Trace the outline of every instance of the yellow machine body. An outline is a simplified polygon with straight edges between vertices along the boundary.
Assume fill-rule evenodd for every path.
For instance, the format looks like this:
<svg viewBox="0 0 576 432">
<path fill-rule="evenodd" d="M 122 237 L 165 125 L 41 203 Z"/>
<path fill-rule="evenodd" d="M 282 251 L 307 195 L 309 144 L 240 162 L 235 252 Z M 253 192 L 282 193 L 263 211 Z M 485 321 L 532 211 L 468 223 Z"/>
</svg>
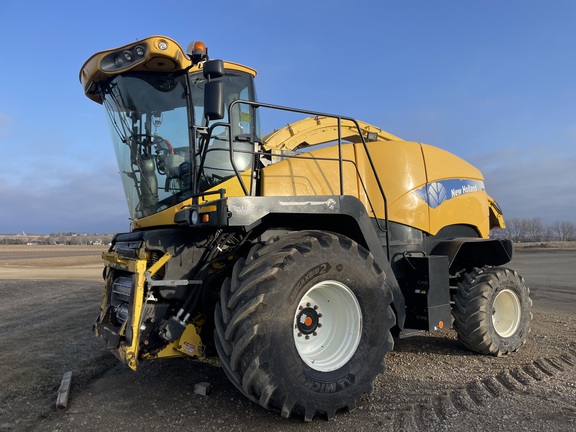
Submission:
<svg viewBox="0 0 576 432">
<path fill-rule="evenodd" d="M 344 165 L 344 193 L 360 198 L 373 218 L 385 218 L 384 204 L 364 152 L 359 131 L 369 138 L 368 147 L 386 195 L 389 219 L 435 235 L 444 225 L 465 224 L 477 229 L 481 237 L 488 237 L 490 229 L 504 227 L 501 211 L 484 189 L 482 173 L 470 164 L 450 153 L 429 145 L 406 141 L 375 126 L 362 122 L 353 123 L 344 121 L 339 124 L 332 118 L 315 117 L 302 120 L 270 133 L 263 138 L 263 146 L 273 154 L 273 163 L 263 169 L 262 196 L 301 196 L 330 195 L 338 192 L 340 175 L 337 164 L 338 148 L 335 144 L 339 137 L 348 144 L 342 146 Z M 204 63 L 194 64 L 175 41 L 163 36 L 152 36 L 141 41 L 95 54 L 87 60 L 80 72 L 80 80 L 88 97 L 98 103 L 102 103 L 102 97 L 96 90 L 97 84 L 125 71 L 171 73 L 175 72 L 201 70 Z M 192 203 L 188 200 L 146 217 L 132 218 L 132 227 L 138 229 L 175 224 L 174 220 L 177 213 Z M 439 206 L 430 206 L 430 200 L 421 198 L 426 194 L 418 191 L 446 180 L 462 180 L 460 184 L 453 182 L 457 187 L 446 191 L 446 198 Z M 146 54 L 138 61 L 115 67 L 114 61 L 125 52 L 131 52 L 135 46 L 144 47 Z M 219 186 L 227 190 L 227 196 L 244 196 L 239 179 L 234 177 Z M 224 62 L 225 69 L 238 70 L 256 76 L 256 70 L 231 62 Z M 285 157 L 282 153 L 300 149 L 298 156 Z M 249 180 L 250 171 L 241 173 L 245 181 Z M 305 157 L 302 149 L 308 150 Z"/>
<path fill-rule="evenodd" d="M 103 303 L 96 333 L 103 337 L 116 355 L 132 369 L 136 369 L 138 360 L 186 355 L 197 357 L 205 353 L 200 334 L 205 321 L 202 313 L 178 322 L 187 321 L 183 333 L 156 348 L 140 353 L 147 342 L 141 332 L 145 318 L 150 328 L 155 325 L 143 311 L 150 310 L 156 300 L 151 293 L 159 275 L 168 269 L 183 281 L 191 271 L 182 257 L 175 258 L 171 255 L 197 246 L 194 242 L 184 246 L 163 246 L 163 241 L 146 239 L 146 233 L 165 229 L 170 231 L 174 243 L 178 243 L 180 237 L 173 232 L 184 222 L 193 224 L 181 215 L 195 208 L 197 218 L 208 221 L 219 209 L 210 202 L 220 190 L 223 201 L 238 197 L 255 198 L 291 197 L 293 205 L 309 205 L 309 200 L 293 201 L 299 197 L 307 198 L 318 196 L 352 197 L 360 202 L 372 220 L 391 222 L 431 236 L 450 226 L 464 226 L 470 228 L 478 238 L 488 238 L 491 228 L 504 227 L 502 213 L 495 201 L 485 192 L 483 175 L 477 168 L 451 153 L 430 145 L 404 140 L 375 126 L 363 122 L 316 115 L 291 123 L 262 137 L 255 145 L 259 166 L 257 175 L 251 167 L 228 178 L 201 194 L 158 209 L 150 214 L 131 217 L 131 231 L 142 233 L 137 241 L 120 241 L 104 256 L 107 276 Z M 153 36 L 131 44 L 98 53 L 89 58 L 81 69 L 80 79 L 87 97 L 98 103 L 106 105 L 102 85 L 126 73 L 167 75 L 201 72 L 207 63 L 203 61 L 193 61 L 176 42 L 163 36 Z M 223 62 L 224 69 L 256 77 L 256 70 L 231 62 Z M 215 274 L 239 257 L 230 254 L 227 260 L 211 267 L 208 274 Z M 159 249 L 172 251 L 154 258 L 148 250 L 155 241 Z M 124 300 L 116 302 L 129 309 L 125 314 L 111 299 L 117 297 Z M 124 314 L 129 317 L 120 326 L 115 324 Z M 257 181 L 257 188 L 245 186 Z"/>
<path fill-rule="evenodd" d="M 362 132 L 367 134 L 373 132 L 375 137 L 367 146 L 386 196 L 389 220 L 412 227 L 433 235 L 445 226 L 461 224 L 476 228 L 482 238 L 488 238 L 490 229 L 504 226 L 501 214 L 484 189 L 484 178 L 480 170 L 453 154 L 436 147 L 416 142 L 405 141 L 374 126 L 359 122 Z M 338 125 L 331 118 L 308 118 L 273 133 L 264 138 L 264 147 L 273 151 L 272 164 L 262 169 L 262 196 L 305 196 L 334 195 L 339 193 L 340 173 L 338 163 L 339 149 L 335 142 L 338 138 Z M 356 127 L 344 123 L 340 128 L 340 138 L 346 142 L 342 147 L 344 194 L 360 198 L 372 218 L 385 219 L 384 203 Z M 443 182 L 454 185 L 449 190 L 444 187 L 445 195 L 441 202 L 431 204 L 427 189 Z M 232 196 L 241 192 L 236 179 L 231 179 L 225 186 Z M 284 156 L 296 148 L 300 149 L 298 153 Z"/>
<path fill-rule="evenodd" d="M 389 220 L 419 229 L 434 236 L 444 226 L 462 224 L 474 227 L 483 238 L 487 238 L 491 229 L 504 227 L 502 216 L 493 199 L 484 190 L 484 178 L 480 170 L 452 153 L 430 145 L 402 140 L 373 126 L 363 123 L 364 130 L 379 130 L 378 140 L 367 143 L 368 148 L 386 195 Z M 318 126 L 314 132 L 308 128 L 298 131 L 299 124 L 291 124 L 264 139 L 264 147 L 271 150 L 273 163 L 262 169 L 262 196 L 313 196 L 338 194 L 340 177 L 335 131 L 323 125 L 331 119 L 308 118 L 297 123 L 309 123 Z M 346 136 L 350 141 L 342 145 L 344 194 L 359 198 L 373 217 L 381 219 L 385 217 L 384 201 L 381 197 L 376 181 L 357 132 L 355 136 Z M 186 203 L 135 222 L 139 228 L 172 224 L 176 213 L 191 203 Z M 424 189 L 451 180 L 454 187 L 445 191 L 446 197 L 438 206 L 431 206 Z M 234 177 L 218 186 L 227 190 L 227 196 L 244 196 L 238 178 Z M 281 133 L 292 130 L 288 134 L 290 140 L 280 141 Z M 243 172 L 242 177 L 245 182 L 249 182 L 250 172 Z M 292 154 L 292 148 L 299 146 L 300 151 Z"/>
</svg>

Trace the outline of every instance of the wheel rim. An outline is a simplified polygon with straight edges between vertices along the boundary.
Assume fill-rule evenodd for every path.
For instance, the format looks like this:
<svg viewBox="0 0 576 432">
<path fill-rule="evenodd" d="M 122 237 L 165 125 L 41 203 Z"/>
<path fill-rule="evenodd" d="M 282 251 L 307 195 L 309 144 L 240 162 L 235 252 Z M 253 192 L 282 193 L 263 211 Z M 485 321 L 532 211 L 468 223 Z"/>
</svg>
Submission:
<svg viewBox="0 0 576 432">
<path fill-rule="evenodd" d="M 493 303 L 492 320 L 495 331 L 502 337 L 510 337 L 515 333 L 519 326 L 521 314 L 520 309 L 520 303 L 517 295 L 511 289 L 504 289 L 498 293 Z"/>
<path fill-rule="evenodd" d="M 294 342 L 301 359 L 314 370 L 325 372 L 336 370 L 346 364 L 355 353 L 361 339 L 362 325 L 362 315 L 359 303 L 353 292 L 345 285 L 337 281 L 329 280 L 314 285 L 301 299 L 294 316 Z"/>
</svg>

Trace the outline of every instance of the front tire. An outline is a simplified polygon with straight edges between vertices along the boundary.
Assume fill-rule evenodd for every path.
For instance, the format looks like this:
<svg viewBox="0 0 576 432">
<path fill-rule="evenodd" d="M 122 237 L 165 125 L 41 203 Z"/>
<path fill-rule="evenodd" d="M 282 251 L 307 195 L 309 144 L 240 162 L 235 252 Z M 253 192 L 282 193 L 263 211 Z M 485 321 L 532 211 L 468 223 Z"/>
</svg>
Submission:
<svg viewBox="0 0 576 432">
<path fill-rule="evenodd" d="M 497 356 L 505 355 L 519 349 L 525 342 L 530 329 L 532 301 L 529 296 L 530 292 L 522 277 L 512 270 L 506 268 L 492 267 L 484 267 L 465 274 L 462 281 L 458 285 L 458 290 L 454 298 L 455 303 L 453 308 L 454 326 L 459 338 L 466 347 L 475 352 Z"/>
<path fill-rule="evenodd" d="M 231 277 L 224 282 L 221 292 L 221 300 L 215 311 L 216 328 L 215 337 L 216 346 L 226 374 L 241 392 L 266 409 L 279 412 L 284 417 L 301 416 L 308 422 L 318 415 L 324 415 L 331 420 L 339 409 L 353 409 L 360 395 L 371 391 L 373 378 L 385 369 L 384 354 L 394 347 L 390 329 L 396 322 L 391 308 L 392 296 L 385 282 L 385 276 L 370 253 L 348 238 L 335 234 L 317 231 L 291 233 L 277 238 L 263 246 L 257 244 L 247 256 L 236 263 Z"/>
</svg>

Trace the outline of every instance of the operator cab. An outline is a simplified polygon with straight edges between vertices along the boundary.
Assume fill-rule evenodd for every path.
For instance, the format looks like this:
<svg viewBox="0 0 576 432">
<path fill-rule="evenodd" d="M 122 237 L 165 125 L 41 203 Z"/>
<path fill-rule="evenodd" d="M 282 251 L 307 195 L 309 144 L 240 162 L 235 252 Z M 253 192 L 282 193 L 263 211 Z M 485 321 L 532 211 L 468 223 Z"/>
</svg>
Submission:
<svg viewBox="0 0 576 432">
<path fill-rule="evenodd" d="M 144 218 L 176 205 L 213 188 L 233 176 L 253 168 L 254 152 L 259 128 L 255 107 L 240 101 L 255 102 L 254 79 L 255 71 L 236 64 L 209 59 L 204 44 L 197 42 L 186 55 L 176 43 L 166 38 L 152 37 L 140 42 L 93 56 L 83 67 L 81 77 L 88 96 L 105 105 L 123 185 L 132 219 Z M 205 97 L 206 87 L 219 90 L 208 92 L 218 98 Z"/>
</svg>

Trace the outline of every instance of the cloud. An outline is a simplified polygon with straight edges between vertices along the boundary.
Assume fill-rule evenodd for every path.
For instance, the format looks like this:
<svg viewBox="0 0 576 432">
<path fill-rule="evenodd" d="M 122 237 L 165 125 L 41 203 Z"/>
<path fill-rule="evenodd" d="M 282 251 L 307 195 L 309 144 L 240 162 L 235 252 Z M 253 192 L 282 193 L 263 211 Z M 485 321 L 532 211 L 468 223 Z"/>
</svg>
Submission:
<svg viewBox="0 0 576 432">
<path fill-rule="evenodd" d="M 564 128 L 564 138 L 569 141 L 573 144 L 576 140 L 576 124 L 570 124 Z"/>
<path fill-rule="evenodd" d="M 540 217 L 544 222 L 549 223 L 558 220 L 576 222 L 576 155 L 552 152 L 548 149 L 540 148 L 510 148 L 473 158 L 471 162 L 481 169 L 485 177 L 487 190 L 490 195 L 495 198 L 503 209 L 506 218 L 525 218 Z"/>
<path fill-rule="evenodd" d="M 0 112 L 0 139 L 8 139 L 12 136 L 14 121 L 12 117 L 8 114 L 4 112 Z"/>
<path fill-rule="evenodd" d="M 12 233 L 25 231 L 32 233 L 45 233 L 65 231 L 104 233 L 129 230 L 128 212 L 116 165 L 109 164 L 90 171 L 69 170 L 66 174 L 54 179 L 45 179 L 41 176 L 27 175 L 18 179 L 18 183 L 9 184 L 5 182 L 0 183 L 0 195 L 2 202 L 0 209 L 0 233 Z"/>
<path fill-rule="evenodd" d="M 14 233 L 18 232 L 45 233 L 67 231 L 105 233 L 129 230 L 129 215 L 112 146 L 102 144 L 105 130 L 95 132 L 87 126 L 79 133 L 72 134 L 67 130 L 59 130 L 60 124 L 48 127 L 34 127 L 8 132 L 12 124 L 17 125 L 12 117 L 0 112 L 0 139 L 3 155 L 3 165 L 0 171 L 0 233 Z M 7 135 L 13 136 L 8 141 Z"/>
</svg>

